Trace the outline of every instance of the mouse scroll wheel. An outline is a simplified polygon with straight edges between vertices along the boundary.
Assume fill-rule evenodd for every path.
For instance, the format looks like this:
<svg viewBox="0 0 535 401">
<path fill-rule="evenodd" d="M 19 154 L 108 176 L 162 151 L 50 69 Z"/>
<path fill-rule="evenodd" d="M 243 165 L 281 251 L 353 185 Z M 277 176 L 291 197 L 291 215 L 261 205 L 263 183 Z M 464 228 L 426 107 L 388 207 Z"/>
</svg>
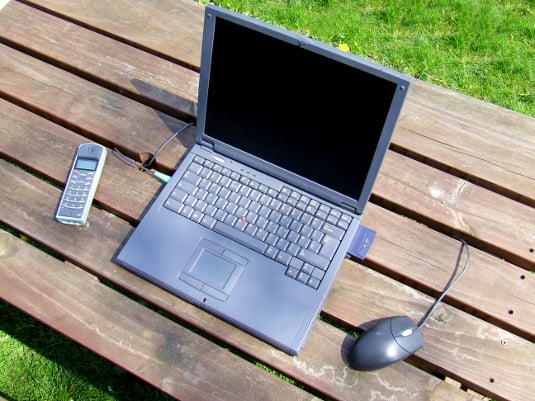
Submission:
<svg viewBox="0 0 535 401">
<path fill-rule="evenodd" d="M 407 328 L 409 329 L 407 329 L 400 333 L 400 334 L 402 337 L 406 337 L 412 334 L 413 333 L 413 329 Z"/>
</svg>

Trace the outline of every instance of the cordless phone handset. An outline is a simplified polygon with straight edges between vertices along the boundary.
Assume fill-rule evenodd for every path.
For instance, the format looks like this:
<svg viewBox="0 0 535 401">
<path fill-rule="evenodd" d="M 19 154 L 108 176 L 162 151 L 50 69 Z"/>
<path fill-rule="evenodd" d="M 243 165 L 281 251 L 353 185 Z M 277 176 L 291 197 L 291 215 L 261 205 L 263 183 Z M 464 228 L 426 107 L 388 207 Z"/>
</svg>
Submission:
<svg viewBox="0 0 535 401">
<path fill-rule="evenodd" d="M 107 153 L 106 148 L 101 145 L 94 143 L 84 143 L 79 146 L 74 156 L 63 192 L 59 201 L 55 217 L 57 221 L 65 224 L 84 225 L 87 221 L 90 208 L 101 176 Z"/>
</svg>

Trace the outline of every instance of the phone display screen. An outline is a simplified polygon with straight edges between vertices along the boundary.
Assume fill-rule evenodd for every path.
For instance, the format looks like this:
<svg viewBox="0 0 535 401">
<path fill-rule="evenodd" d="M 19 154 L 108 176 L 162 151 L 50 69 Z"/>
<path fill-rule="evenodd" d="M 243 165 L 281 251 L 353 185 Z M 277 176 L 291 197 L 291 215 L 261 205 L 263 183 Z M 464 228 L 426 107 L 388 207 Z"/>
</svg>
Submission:
<svg viewBox="0 0 535 401">
<path fill-rule="evenodd" d="M 98 161 L 99 160 L 83 158 L 78 158 L 77 162 L 76 163 L 75 168 L 79 169 L 95 171 L 96 169 Z"/>
</svg>

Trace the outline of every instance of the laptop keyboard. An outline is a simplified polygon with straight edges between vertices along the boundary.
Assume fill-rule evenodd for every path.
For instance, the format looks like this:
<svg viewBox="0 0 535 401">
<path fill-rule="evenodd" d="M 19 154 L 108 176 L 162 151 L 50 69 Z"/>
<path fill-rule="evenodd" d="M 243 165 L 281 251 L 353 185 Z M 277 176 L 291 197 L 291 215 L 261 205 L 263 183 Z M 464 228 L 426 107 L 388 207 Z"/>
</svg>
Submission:
<svg viewBox="0 0 535 401">
<path fill-rule="evenodd" d="M 187 169 L 165 202 L 165 207 L 240 243 L 286 266 L 285 275 L 315 289 L 319 287 L 331 260 L 352 220 L 351 216 L 287 187 L 278 191 L 242 175 L 210 160 L 195 156 Z"/>
</svg>

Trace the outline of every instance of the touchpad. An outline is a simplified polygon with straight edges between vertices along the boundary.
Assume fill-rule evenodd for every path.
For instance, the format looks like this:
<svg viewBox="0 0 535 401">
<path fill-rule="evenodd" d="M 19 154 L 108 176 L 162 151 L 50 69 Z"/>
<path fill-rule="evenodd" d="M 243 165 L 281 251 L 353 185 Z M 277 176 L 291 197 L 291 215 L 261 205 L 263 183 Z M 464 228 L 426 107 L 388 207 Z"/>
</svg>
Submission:
<svg viewBox="0 0 535 401">
<path fill-rule="evenodd" d="M 219 288 L 223 288 L 234 271 L 235 267 L 235 264 L 219 256 L 214 254 L 210 250 L 203 249 L 194 264 L 189 270 L 189 274 L 206 284 Z"/>
<path fill-rule="evenodd" d="M 202 239 L 196 248 L 192 256 L 188 261 L 185 268 L 179 274 L 178 278 L 209 295 L 213 296 L 221 300 L 226 300 L 231 291 L 248 261 L 248 260 L 232 251 L 220 245 L 206 239 Z"/>
</svg>

